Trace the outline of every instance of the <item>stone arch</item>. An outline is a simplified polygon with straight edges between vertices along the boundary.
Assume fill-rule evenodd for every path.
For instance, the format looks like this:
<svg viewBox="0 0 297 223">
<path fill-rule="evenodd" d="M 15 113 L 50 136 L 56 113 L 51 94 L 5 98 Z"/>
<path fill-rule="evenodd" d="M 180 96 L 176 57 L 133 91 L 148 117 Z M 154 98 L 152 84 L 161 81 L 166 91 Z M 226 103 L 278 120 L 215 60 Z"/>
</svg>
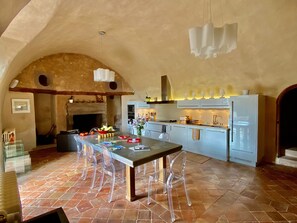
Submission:
<svg viewBox="0 0 297 223">
<path fill-rule="evenodd" d="M 117 85 L 117 89 L 111 89 L 108 82 L 95 82 L 93 76 L 93 70 L 99 68 L 104 68 L 111 69 L 97 60 L 85 55 L 70 53 L 59 53 L 46 56 L 34 61 L 22 70 L 20 74 L 15 78 L 19 80 L 18 86 L 13 90 L 16 91 L 21 90 L 21 91 L 33 89 L 34 90 L 53 92 L 53 94 L 61 92 L 65 94 L 70 91 L 72 95 L 78 92 L 89 92 L 95 94 L 116 94 L 120 95 L 125 94 L 132 94 L 133 90 L 131 88 L 117 71 L 115 74 L 115 82 Z M 44 85 L 40 84 L 39 77 L 43 75 L 48 78 L 48 85 Z"/>
<path fill-rule="evenodd" d="M 297 83 L 288 87 L 281 92 L 277 99 L 276 104 L 276 116 L 277 114 L 276 121 L 276 136 L 277 156 L 280 157 L 284 155 L 286 149 L 292 147 L 297 147 L 297 115 L 296 117 L 297 111 Z"/>
</svg>

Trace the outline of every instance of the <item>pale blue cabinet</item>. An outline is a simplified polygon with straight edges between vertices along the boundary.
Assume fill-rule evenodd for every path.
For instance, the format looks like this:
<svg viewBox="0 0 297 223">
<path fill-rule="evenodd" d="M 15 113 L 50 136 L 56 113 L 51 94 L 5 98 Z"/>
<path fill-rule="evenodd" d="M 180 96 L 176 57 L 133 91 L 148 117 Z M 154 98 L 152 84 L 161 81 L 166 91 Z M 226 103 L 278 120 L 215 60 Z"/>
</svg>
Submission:
<svg viewBox="0 0 297 223">
<path fill-rule="evenodd" d="M 144 135 L 147 137 L 164 141 L 169 141 L 170 139 L 168 134 L 168 138 L 164 138 L 160 137 L 162 133 L 167 132 L 165 133 L 169 133 L 169 129 L 170 127 L 168 125 L 159 123 L 155 123 L 147 122 L 144 129 L 145 131 Z"/>
<path fill-rule="evenodd" d="M 204 134 L 203 145 L 200 152 L 204 155 L 217 159 L 221 160 L 228 161 L 229 154 L 228 151 L 228 133 L 225 132 L 229 130 L 211 129 L 205 129 Z"/>
<path fill-rule="evenodd" d="M 195 127 L 193 126 L 192 128 L 191 126 L 187 128 L 187 144 L 185 148 L 184 149 L 191 152 L 196 153 L 200 153 L 201 149 L 202 150 L 204 138 L 204 134 L 205 130 L 201 128 Z"/>
<path fill-rule="evenodd" d="M 152 122 L 148 122 L 145 129 L 149 132 L 148 137 L 161 140 L 158 138 L 162 132 L 166 129 L 166 133 L 169 134 L 169 141 L 183 146 L 183 150 L 199 154 L 221 160 L 227 161 L 229 157 L 228 149 L 229 147 L 229 129 L 216 127 L 211 127 L 190 125 L 176 124 L 171 123 L 169 124 L 158 122 L 154 123 Z"/>
<path fill-rule="evenodd" d="M 182 125 L 171 125 L 170 128 L 170 141 L 175 143 L 183 145 L 183 147 L 186 147 L 187 145 L 187 127 Z"/>
</svg>

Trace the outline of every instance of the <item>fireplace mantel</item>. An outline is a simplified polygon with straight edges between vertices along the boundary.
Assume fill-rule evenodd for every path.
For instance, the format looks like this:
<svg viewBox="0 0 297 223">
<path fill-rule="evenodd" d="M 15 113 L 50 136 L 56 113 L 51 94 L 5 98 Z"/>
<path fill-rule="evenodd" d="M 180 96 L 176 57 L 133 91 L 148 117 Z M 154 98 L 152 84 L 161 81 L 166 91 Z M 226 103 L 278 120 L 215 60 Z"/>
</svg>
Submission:
<svg viewBox="0 0 297 223">
<path fill-rule="evenodd" d="M 91 114 L 102 114 L 106 115 L 107 109 L 107 104 L 102 102 L 98 103 L 92 103 L 83 102 L 79 103 L 67 103 L 67 113 L 68 115 Z"/>
</svg>

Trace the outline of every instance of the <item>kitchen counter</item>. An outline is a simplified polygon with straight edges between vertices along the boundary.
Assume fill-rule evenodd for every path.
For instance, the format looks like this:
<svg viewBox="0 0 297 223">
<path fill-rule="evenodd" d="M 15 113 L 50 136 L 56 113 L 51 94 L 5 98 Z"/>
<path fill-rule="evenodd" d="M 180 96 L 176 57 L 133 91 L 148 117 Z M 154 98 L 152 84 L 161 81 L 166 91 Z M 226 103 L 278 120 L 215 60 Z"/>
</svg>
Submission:
<svg viewBox="0 0 297 223">
<path fill-rule="evenodd" d="M 228 161 L 229 157 L 229 128 L 226 126 L 218 126 L 198 124 L 186 124 L 178 122 L 170 122 L 170 120 L 166 121 L 159 120 L 155 121 L 147 121 L 145 128 L 148 137 L 161 140 L 168 141 L 182 145 L 184 150 L 206 156 L 225 161 Z M 164 139 L 159 137 L 166 133 L 167 137 Z"/>
<path fill-rule="evenodd" d="M 157 123 L 167 125 L 174 125 L 189 126 L 193 126 L 191 127 L 195 126 L 203 128 L 210 128 L 223 129 L 228 130 L 229 128 L 228 126 L 220 125 L 216 125 L 200 124 L 191 123 L 187 124 L 181 123 L 179 121 L 175 122 L 171 121 L 173 120 L 165 121 L 163 121 L 159 120 L 161 121 L 155 120 L 157 121 L 147 121 L 150 123 Z"/>
</svg>

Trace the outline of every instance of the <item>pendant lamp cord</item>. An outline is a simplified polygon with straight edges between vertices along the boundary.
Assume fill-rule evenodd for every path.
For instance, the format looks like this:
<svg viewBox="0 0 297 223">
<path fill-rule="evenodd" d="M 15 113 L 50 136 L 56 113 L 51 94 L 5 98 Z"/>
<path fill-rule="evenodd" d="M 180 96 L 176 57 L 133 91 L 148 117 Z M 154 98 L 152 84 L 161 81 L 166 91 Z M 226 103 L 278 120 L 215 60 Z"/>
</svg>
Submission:
<svg viewBox="0 0 297 223">
<path fill-rule="evenodd" d="M 224 25 L 224 17 L 223 4 L 223 0 L 219 1 L 221 2 L 221 21 L 223 27 Z"/>
<path fill-rule="evenodd" d="M 203 3 L 203 25 L 208 23 L 212 23 L 212 15 L 211 0 L 204 0 Z"/>
<path fill-rule="evenodd" d="M 104 51 L 102 50 L 103 48 L 103 38 L 106 33 L 105 31 L 99 31 L 100 38 L 99 39 L 99 56 L 100 58 L 100 53 Z"/>
<path fill-rule="evenodd" d="M 203 20 L 204 24 L 211 23 L 213 23 L 212 8 L 212 0 L 204 0 L 203 5 Z M 221 23 L 223 27 L 224 25 L 224 17 L 223 4 L 223 0 L 220 1 L 221 18 Z"/>
<path fill-rule="evenodd" d="M 209 0 L 209 22 L 212 23 L 212 10 L 211 6 L 212 2 L 213 1 Z"/>
</svg>

